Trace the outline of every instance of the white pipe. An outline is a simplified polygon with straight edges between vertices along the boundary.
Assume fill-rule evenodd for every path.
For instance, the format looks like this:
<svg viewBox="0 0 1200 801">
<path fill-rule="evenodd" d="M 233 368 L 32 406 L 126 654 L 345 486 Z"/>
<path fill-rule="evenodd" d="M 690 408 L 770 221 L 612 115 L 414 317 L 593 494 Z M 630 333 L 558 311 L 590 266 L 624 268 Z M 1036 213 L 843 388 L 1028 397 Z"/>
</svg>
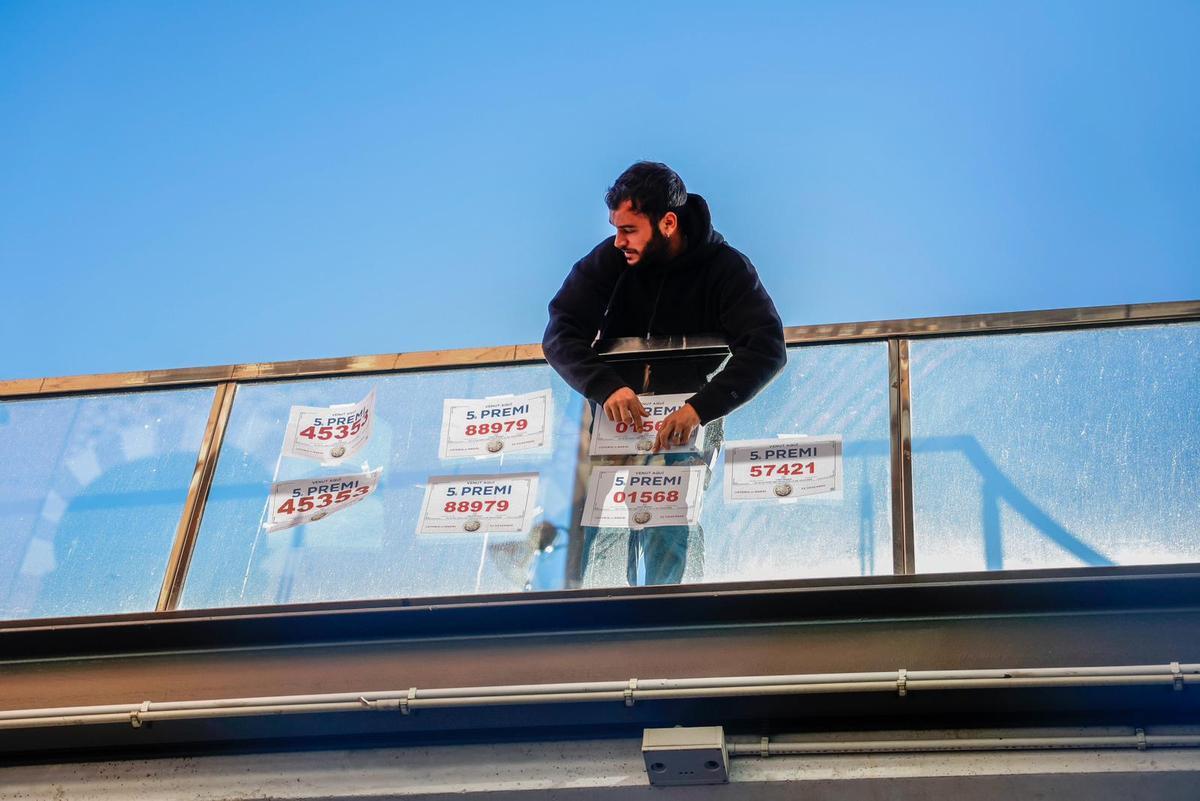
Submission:
<svg viewBox="0 0 1200 801">
<path fill-rule="evenodd" d="M 978 670 L 907 670 L 908 681 L 972 678 L 992 678 L 996 679 L 1101 675 L 1149 675 L 1160 674 L 1171 675 L 1170 665 L 1135 665 L 1129 666 L 1094 667 L 990 669 Z M 806 674 L 778 676 L 749 676 L 710 678 L 639 680 L 638 687 L 662 689 L 717 686 L 751 686 L 755 684 L 794 684 L 855 681 L 897 681 L 897 671 L 866 673 Z M 1181 664 L 1180 673 L 1200 674 L 1200 664 Z"/>
<path fill-rule="evenodd" d="M 787 742 L 766 742 L 767 756 L 851 753 L 879 753 L 1037 749 L 1173 747 L 1200 747 L 1200 735 L 1132 735 L 966 738 L 940 739 L 906 739 L 863 741 Z M 730 757 L 763 756 L 763 743 L 726 743 Z"/>
<path fill-rule="evenodd" d="M 473 696 L 505 694 L 516 695 L 526 695 L 542 693 L 579 692 L 597 692 L 622 691 L 629 685 L 627 681 L 584 682 L 528 685 L 486 686 L 433 689 L 419 691 L 422 698 L 449 698 Z"/>
<path fill-rule="evenodd" d="M 889 682 L 894 686 L 897 676 L 897 671 L 885 672 L 810 674 L 742 676 L 702 678 L 638 680 L 638 688 L 667 690 L 709 687 L 746 687 L 768 685 L 783 685 L 859 682 L 865 683 L 882 681 Z"/>
<path fill-rule="evenodd" d="M 926 671 L 908 670 L 908 677 L 921 679 L 1009 677 L 1047 677 L 1105 675 L 1147 675 L 1161 673 L 1171 673 L 1170 665 L 1151 665 L 1103 666 L 1053 668 L 1020 668 L 996 670 L 932 670 Z M 1200 664 L 1180 664 L 1180 673 L 1200 673 Z"/>
<path fill-rule="evenodd" d="M 754 685 L 743 687 L 722 686 L 707 688 L 641 691 L 641 681 L 634 695 L 636 700 L 658 700 L 676 698 L 709 697 L 731 697 L 775 695 L 830 694 L 858 692 L 897 692 L 897 684 L 895 679 L 889 682 L 831 682 L 823 684 L 790 684 Z"/>
<path fill-rule="evenodd" d="M 1200 683 L 1200 664 L 1173 664 L 1164 665 L 983 670 L 911 671 L 641 680 L 403 690 L 156 702 L 0 711 L 0 729 L 115 723 L 128 722 L 136 726 L 145 721 L 327 712 L 386 711 L 544 703 L 618 701 L 630 704 L 643 700 L 682 698 L 712 698 L 864 692 L 897 692 L 1024 687 L 1076 687 Z"/>
</svg>

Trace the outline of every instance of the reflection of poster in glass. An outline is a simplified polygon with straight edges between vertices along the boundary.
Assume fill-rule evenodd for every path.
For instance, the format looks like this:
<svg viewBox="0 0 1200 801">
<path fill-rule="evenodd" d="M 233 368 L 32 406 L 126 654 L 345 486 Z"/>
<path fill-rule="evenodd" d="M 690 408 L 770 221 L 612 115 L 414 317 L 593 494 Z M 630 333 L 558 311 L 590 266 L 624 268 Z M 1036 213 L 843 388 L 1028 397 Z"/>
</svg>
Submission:
<svg viewBox="0 0 1200 801">
<path fill-rule="evenodd" d="M 282 531 L 299 525 L 315 522 L 362 501 L 376 490 L 383 468 L 378 468 L 370 472 L 313 479 L 292 480 L 274 483 L 271 487 L 268 516 L 264 526 L 268 532 Z"/>
<path fill-rule="evenodd" d="M 647 417 L 632 423 L 609 420 L 601 407 L 596 410 L 589 454 L 594 456 L 605 455 L 637 454 L 650 452 L 658 432 L 667 416 L 677 410 L 692 397 L 692 393 L 638 396 L 647 412 Z M 704 440 L 704 425 L 699 425 L 686 443 L 677 444 L 663 450 L 675 453 L 700 451 Z"/>
<path fill-rule="evenodd" d="M 536 507 L 538 476 L 535 472 L 511 474 L 431 477 L 427 483 L 421 513 L 417 527 L 417 534 L 512 533 L 528 532 L 538 511 Z"/>
<path fill-rule="evenodd" d="M 591 473 L 582 521 L 583 525 L 616 527 L 636 529 L 659 526 L 692 525 L 698 523 L 703 495 L 705 465 L 691 466 L 596 466 Z"/>
<path fill-rule="evenodd" d="M 445 399 L 444 404 L 439 450 L 439 458 L 477 457 L 482 458 L 522 451 L 550 449 L 551 389 L 519 395 L 503 395 L 477 399 Z"/>
<path fill-rule="evenodd" d="M 840 498 L 842 490 L 842 439 L 840 435 L 792 437 L 746 441 L 726 441 L 725 446 L 725 500 L 732 501 L 763 500 L 783 501 L 800 497 L 818 496 Z"/>
<path fill-rule="evenodd" d="M 283 447 L 283 456 L 315 460 L 325 466 L 338 466 L 349 460 L 366 445 L 372 432 L 375 407 L 375 389 L 361 401 L 354 404 L 342 404 L 325 407 L 291 406 Z"/>
</svg>

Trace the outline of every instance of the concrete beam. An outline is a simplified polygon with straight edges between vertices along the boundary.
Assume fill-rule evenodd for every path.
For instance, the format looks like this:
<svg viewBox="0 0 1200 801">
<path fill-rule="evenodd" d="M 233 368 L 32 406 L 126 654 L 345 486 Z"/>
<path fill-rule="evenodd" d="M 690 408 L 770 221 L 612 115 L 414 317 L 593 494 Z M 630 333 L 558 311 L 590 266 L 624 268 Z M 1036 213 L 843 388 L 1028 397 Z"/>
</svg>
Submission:
<svg viewBox="0 0 1200 801">
<path fill-rule="evenodd" d="M 646 778 L 638 739 L 330 751 L 0 767 L 0 801 L 52 798 L 60 801 L 160 801 L 277 799 L 291 801 L 382 801 L 445 801 L 478 798 L 490 801 L 587 801 L 613 799 L 769 801 L 802 798 L 808 801 L 860 801 L 953 798 L 986 801 L 1052 798 L 1056 801 L 1126 801 L 1130 798 L 1191 797 L 1200 782 L 1200 750 L 1000 752 L 749 758 L 733 759 L 729 785 L 651 789 Z"/>
</svg>

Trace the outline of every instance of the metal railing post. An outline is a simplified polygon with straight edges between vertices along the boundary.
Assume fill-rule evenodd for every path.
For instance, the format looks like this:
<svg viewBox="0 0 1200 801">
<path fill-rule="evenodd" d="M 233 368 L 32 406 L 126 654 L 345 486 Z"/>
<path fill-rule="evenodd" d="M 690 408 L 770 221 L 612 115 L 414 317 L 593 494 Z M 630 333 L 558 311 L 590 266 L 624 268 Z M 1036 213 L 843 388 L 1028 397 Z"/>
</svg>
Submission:
<svg viewBox="0 0 1200 801">
<path fill-rule="evenodd" d="M 891 441 L 891 495 L 894 573 L 900 575 L 916 573 L 914 552 L 911 427 L 911 391 L 909 365 L 909 343 L 907 339 L 893 338 L 888 340 L 890 421 Z"/>
<path fill-rule="evenodd" d="M 169 558 L 156 608 L 158 612 L 175 610 L 179 603 L 211 485 L 237 387 L 236 382 L 225 382 L 217 385 L 187 497 Z"/>
<path fill-rule="evenodd" d="M 593 412 L 591 401 L 585 398 L 580 423 L 580 437 L 575 464 L 570 517 L 568 533 L 567 571 L 565 577 L 565 586 L 572 589 L 580 587 L 582 583 L 582 568 L 585 545 L 582 518 L 586 503 L 587 486 L 592 468 L 589 455 Z"/>
</svg>

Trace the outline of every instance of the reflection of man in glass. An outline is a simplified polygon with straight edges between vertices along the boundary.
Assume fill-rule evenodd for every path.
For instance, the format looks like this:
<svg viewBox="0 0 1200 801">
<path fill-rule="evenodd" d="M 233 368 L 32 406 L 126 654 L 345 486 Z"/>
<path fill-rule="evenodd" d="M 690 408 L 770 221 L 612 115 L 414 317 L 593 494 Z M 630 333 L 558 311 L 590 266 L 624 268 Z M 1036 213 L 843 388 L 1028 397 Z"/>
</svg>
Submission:
<svg viewBox="0 0 1200 801">
<path fill-rule="evenodd" d="M 708 205 L 701 196 L 688 193 L 678 174 L 662 163 L 638 162 L 625 171 L 605 195 L 615 233 L 575 264 L 549 306 L 550 320 L 542 342 L 546 358 L 567 383 L 601 407 L 609 419 L 631 423 L 647 417 L 637 392 L 659 394 L 693 392 L 689 401 L 662 422 L 649 457 L 629 457 L 626 463 L 679 464 L 711 462 L 721 441 L 721 418 L 751 398 L 781 370 L 787 358 L 780 319 L 751 262 L 713 230 Z M 665 584 L 699 579 L 703 556 L 702 534 L 676 525 L 631 532 L 627 529 L 585 530 L 584 583 L 612 584 L 623 567 L 628 583 L 636 584 L 638 551 L 644 556 L 646 584 Z M 701 334 L 720 335 L 728 342 L 732 354 L 722 368 L 723 359 L 690 357 L 606 363 L 592 346 L 597 339 Z M 707 427 L 703 455 L 669 452 L 685 443 L 701 422 Z"/>
</svg>

